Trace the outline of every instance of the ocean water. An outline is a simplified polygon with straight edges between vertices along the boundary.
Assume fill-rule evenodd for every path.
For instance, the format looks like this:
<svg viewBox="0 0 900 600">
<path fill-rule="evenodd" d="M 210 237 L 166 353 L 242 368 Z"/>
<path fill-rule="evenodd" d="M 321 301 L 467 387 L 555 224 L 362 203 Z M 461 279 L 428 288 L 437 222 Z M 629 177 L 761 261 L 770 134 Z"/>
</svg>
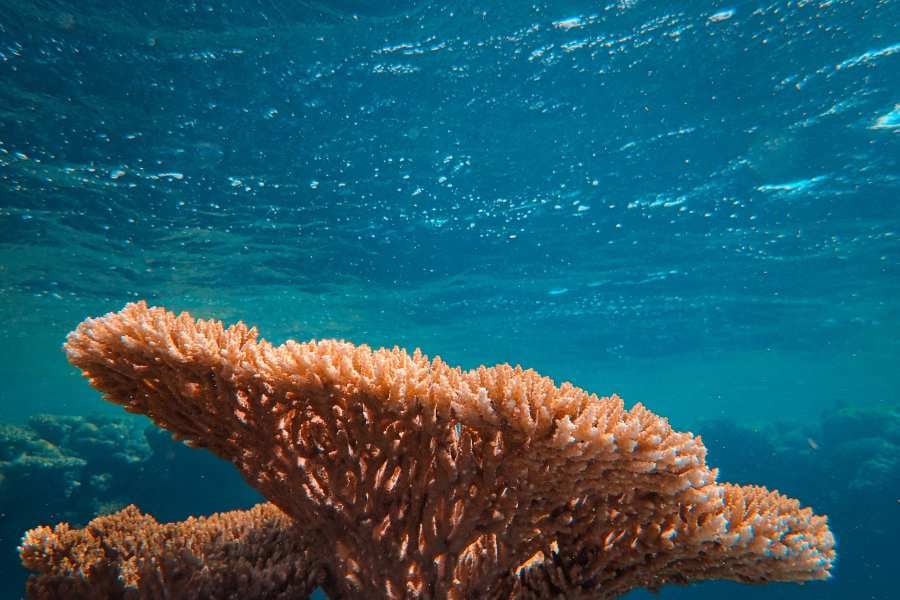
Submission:
<svg viewBox="0 0 900 600">
<path fill-rule="evenodd" d="M 87 461 L 65 477 L 66 492 L 14 484 L 11 454 L 0 453 L 0 594 L 18 598 L 26 576 L 14 551 L 25 528 L 66 519 L 82 524 L 111 503 L 136 503 L 165 520 L 248 505 L 258 500 L 243 482 L 207 456 L 179 459 L 184 449 L 162 440 L 143 442 L 145 423 L 104 402 L 66 361 L 60 344 L 76 323 L 139 299 L 200 316 L 256 324 L 270 341 L 332 337 L 376 345 L 416 347 L 465 368 L 511 361 L 601 394 L 615 393 L 669 417 L 674 427 L 702 434 L 723 480 L 770 485 L 830 515 L 840 554 L 831 580 L 803 585 L 740 586 L 721 582 L 661 590 L 660 598 L 886 599 L 895 597 L 896 540 L 900 533 L 900 35 L 900 1 L 735 1 L 432 1 L 418 0 L 0 1 L 0 379 L 0 423 L 41 432 L 39 414 L 80 417 L 55 444 Z M 106 486 L 86 484 L 97 454 L 75 447 L 84 418 L 121 432 L 108 447 L 140 443 L 120 466 L 96 466 Z M 146 460 L 145 486 L 127 487 L 116 472 Z M 167 497 L 153 492 L 157 481 L 180 491 Z"/>
</svg>

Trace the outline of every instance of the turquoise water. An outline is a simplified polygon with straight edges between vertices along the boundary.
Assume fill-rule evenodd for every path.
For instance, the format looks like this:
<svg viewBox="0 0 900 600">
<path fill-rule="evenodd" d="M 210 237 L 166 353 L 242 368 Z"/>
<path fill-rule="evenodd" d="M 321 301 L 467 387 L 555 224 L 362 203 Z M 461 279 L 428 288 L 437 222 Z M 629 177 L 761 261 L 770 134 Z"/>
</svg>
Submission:
<svg viewBox="0 0 900 600">
<path fill-rule="evenodd" d="M 101 400 L 66 362 L 60 344 L 77 322 L 141 299 L 200 316 L 256 324 L 269 340 L 339 337 L 361 343 L 415 347 L 464 367 L 513 361 L 601 394 L 617 393 L 703 435 L 724 480 L 768 484 L 831 514 L 840 552 L 832 581 L 801 586 L 743 587 L 721 583 L 662 591 L 662 598 L 701 598 L 726 592 L 741 598 L 892 598 L 890 563 L 900 507 L 900 204 L 900 2 L 787 2 L 429 2 L 425 1 L 13 2 L 0 2 L 0 375 L 0 422 L 25 426 L 34 414 L 123 416 Z M 2 572 L 10 598 L 22 587 L 14 551 L 27 522 L 4 530 Z M 3 519 L 12 524 L 28 490 L 12 488 L 0 479 Z M 176 503 L 167 518 L 232 506 Z M 109 500 L 143 503 L 113 484 Z M 186 476 L 184 498 L 203 487 Z M 59 510 L 47 500 L 46 522 L 58 520 Z"/>
</svg>

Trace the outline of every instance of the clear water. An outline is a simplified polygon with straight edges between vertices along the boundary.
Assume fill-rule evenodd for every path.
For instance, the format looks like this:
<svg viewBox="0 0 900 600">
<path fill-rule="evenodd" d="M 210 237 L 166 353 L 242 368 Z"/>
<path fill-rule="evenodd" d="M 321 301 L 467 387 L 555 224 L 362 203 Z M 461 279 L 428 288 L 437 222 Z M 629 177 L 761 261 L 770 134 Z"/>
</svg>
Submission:
<svg viewBox="0 0 900 600">
<path fill-rule="evenodd" d="M 663 590 L 662 598 L 709 598 L 725 592 L 741 598 L 892 598 L 892 542 L 900 533 L 900 341 L 900 2 L 892 1 L 584 2 L 362 0 L 173 2 L 0 0 L 0 378 L 0 422 L 23 424 L 34 413 L 122 415 L 103 403 L 63 358 L 60 342 L 79 321 L 140 298 L 201 316 L 254 323 L 271 340 L 337 337 L 378 345 L 417 347 L 464 367 L 514 361 L 597 392 L 643 402 L 682 429 L 713 432 L 709 462 L 723 465 L 722 479 L 768 483 L 831 514 L 841 553 L 832 581 L 804 586 L 743 587 L 724 583 Z M 21 590 L 13 536 L 3 538 L 3 580 Z M 2 489 L 4 519 L 14 520 L 13 501 L 29 491 Z M 750 433 L 769 444 L 763 456 L 747 452 Z M 876 415 L 857 431 L 848 424 L 849 412 Z M 813 467 L 830 477 L 803 477 Z"/>
</svg>

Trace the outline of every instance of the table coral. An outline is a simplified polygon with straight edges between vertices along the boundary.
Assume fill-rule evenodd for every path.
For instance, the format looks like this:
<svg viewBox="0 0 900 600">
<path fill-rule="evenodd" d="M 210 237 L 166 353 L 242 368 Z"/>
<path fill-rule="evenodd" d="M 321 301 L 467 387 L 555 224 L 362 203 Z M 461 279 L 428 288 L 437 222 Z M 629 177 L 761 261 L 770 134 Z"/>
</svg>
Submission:
<svg viewBox="0 0 900 600">
<path fill-rule="evenodd" d="M 271 345 L 242 323 L 229 327 L 135 302 L 119 312 L 83 322 L 67 339 L 68 357 L 109 400 L 148 417 L 189 444 L 204 447 L 235 464 L 247 481 L 294 521 L 294 529 L 328 543 L 314 547 L 316 560 L 326 574 L 321 584 L 330 597 L 575 597 L 612 598 L 634 588 L 718 578 L 749 582 L 826 579 L 834 557 L 834 541 L 825 520 L 796 501 L 759 487 L 721 484 L 705 462 L 706 450 L 698 437 L 674 431 L 665 420 L 638 404 L 628 411 L 619 397 L 598 397 L 567 383 L 558 386 L 533 371 L 507 365 L 463 371 L 414 351 L 375 349 L 334 340 Z M 23 557 L 38 555 L 58 538 L 44 530 L 33 530 L 22 547 Z M 31 586 L 61 575 L 54 560 L 26 563 L 37 572 Z M 145 589 L 145 580 L 168 586 L 164 569 L 128 580 L 132 590 Z"/>
</svg>

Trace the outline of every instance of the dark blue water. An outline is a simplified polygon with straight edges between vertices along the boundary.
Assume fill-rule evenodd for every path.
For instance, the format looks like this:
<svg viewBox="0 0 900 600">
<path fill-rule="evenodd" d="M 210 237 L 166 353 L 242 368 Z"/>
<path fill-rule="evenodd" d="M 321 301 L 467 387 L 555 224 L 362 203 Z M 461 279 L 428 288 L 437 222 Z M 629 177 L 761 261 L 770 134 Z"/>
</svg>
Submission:
<svg viewBox="0 0 900 600">
<path fill-rule="evenodd" d="M 831 514 L 840 556 L 832 581 L 801 586 L 743 587 L 723 583 L 662 591 L 663 598 L 891 598 L 900 491 L 900 93 L 900 2 L 806 1 L 433 2 L 409 0 L 154 2 L 0 2 L 0 377 L 0 421 L 23 427 L 36 414 L 122 416 L 79 379 L 58 348 L 76 323 L 139 298 L 202 316 L 257 324 L 268 339 L 339 337 L 370 344 L 418 347 L 465 367 L 509 360 L 600 393 L 615 393 L 670 417 L 674 427 L 702 432 L 724 480 L 768 484 Z M 234 494 L 215 501 L 163 504 L 148 490 L 116 486 L 130 466 L 162 455 L 142 446 L 135 460 L 114 467 L 93 465 L 94 449 L 71 449 L 87 463 L 62 478 L 60 487 L 96 468 L 114 481 L 69 506 L 49 489 L 33 499 L 0 454 L 0 511 L 4 520 L 2 574 L 11 598 L 22 588 L 14 552 L 21 530 L 64 517 L 83 524 L 104 502 L 145 503 L 164 519 L 229 508 L 251 500 L 239 479 L 200 459 L 196 470 L 226 479 Z M 184 476 L 184 498 L 204 498 L 202 479 Z M 26 503 L 47 513 L 22 516 Z"/>
</svg>

